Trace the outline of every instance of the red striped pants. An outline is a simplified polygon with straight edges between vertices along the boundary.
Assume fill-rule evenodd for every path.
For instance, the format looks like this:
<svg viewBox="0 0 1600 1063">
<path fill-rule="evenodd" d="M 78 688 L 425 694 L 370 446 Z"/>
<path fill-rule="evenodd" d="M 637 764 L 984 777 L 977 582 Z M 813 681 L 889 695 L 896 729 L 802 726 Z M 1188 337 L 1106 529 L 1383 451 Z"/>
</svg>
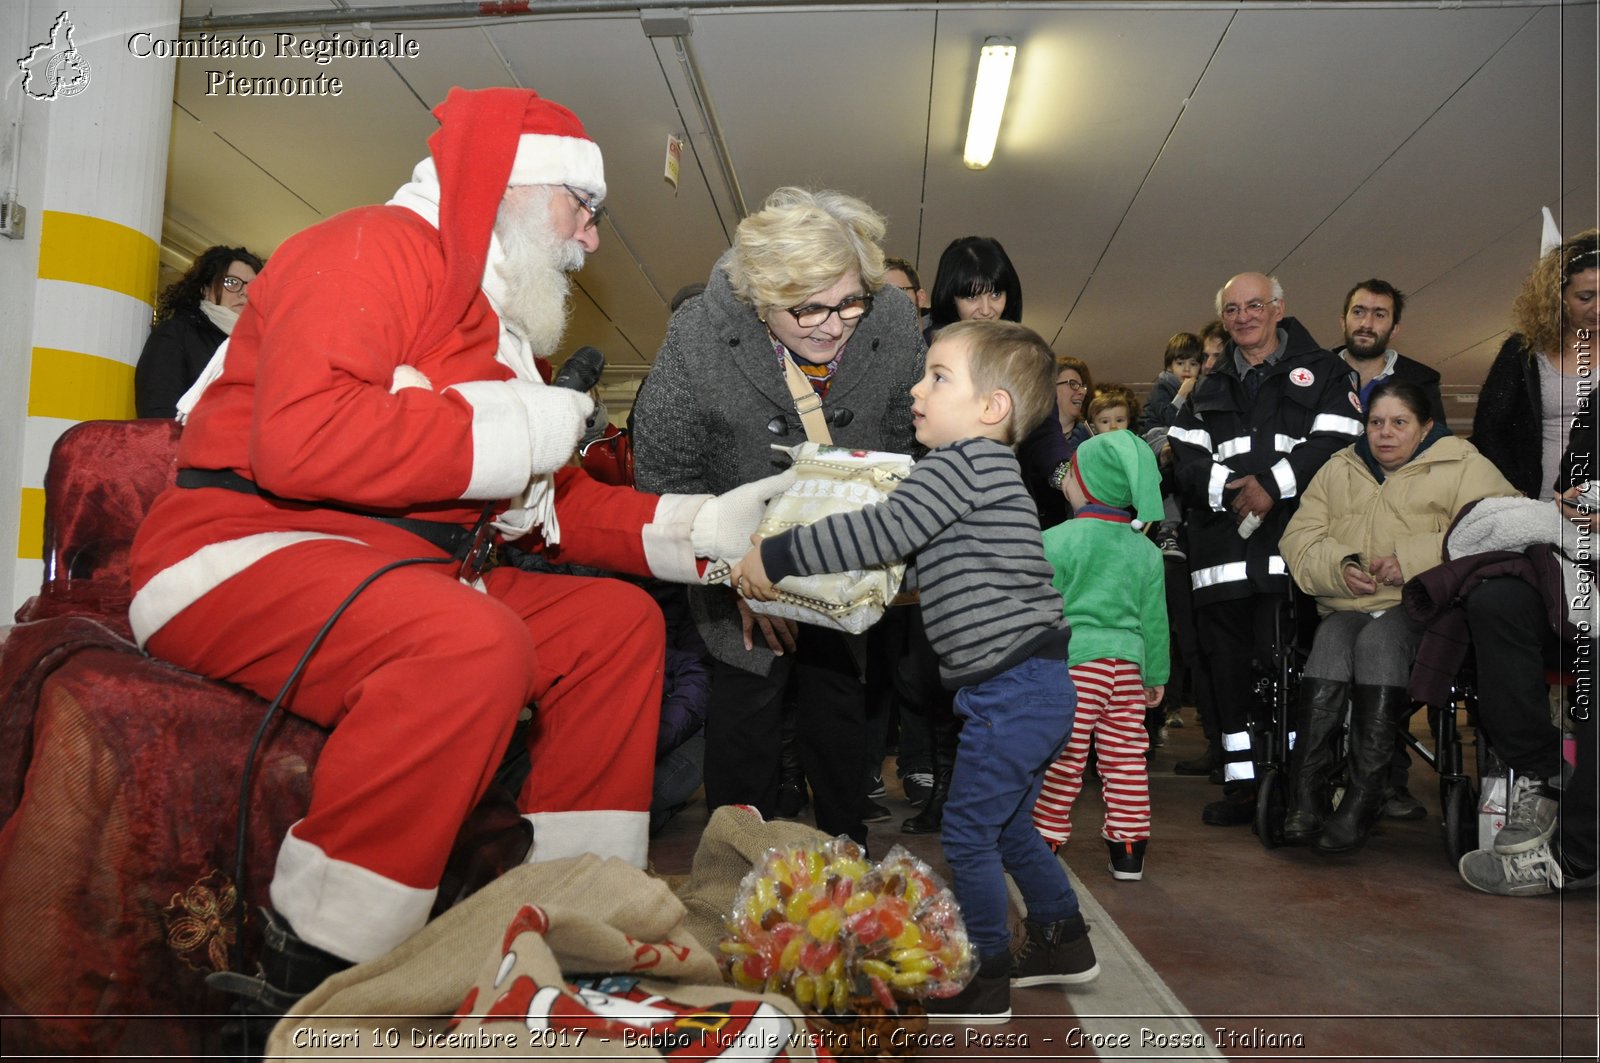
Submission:
<svg viewBox="0 0 1600 1063">
<path fill-rule="evenodd" d="M 1071 840 L 1071 811 L 1080 791 L 1092 741 L 1097 753 L 1098 772 L 1102 779 L 1106 811 L 1103 838 L 1114 841 L 1140 841 L 1150 837 L 1147 752 L 1149 739 L 1145 726 L 1145 696 L 1138 665 L 1115 659 L 1097 659 L 1070 668 L 1078 699 L 1071 738 L 1061 756 L 1048 768 L 1033 815 L 1034 825 L 1053 848 Z"/>
</svg>

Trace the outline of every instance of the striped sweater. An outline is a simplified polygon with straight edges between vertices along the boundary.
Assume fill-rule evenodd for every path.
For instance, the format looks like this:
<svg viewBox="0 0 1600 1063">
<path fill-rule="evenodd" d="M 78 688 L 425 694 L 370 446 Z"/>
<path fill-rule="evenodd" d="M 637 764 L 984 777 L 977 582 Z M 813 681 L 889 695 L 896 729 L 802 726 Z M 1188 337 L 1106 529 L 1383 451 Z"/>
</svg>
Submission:
<svg viewBox="0 0 1600 1063">
<path fill-rule="evenodd" d="M 1065 659 L 1069 632 L 1044 554 L 1035 506 L 1022 481 L 1018 462 L 1012 449 L 994 440 L 973 437 L 931 451 L 886 500 L 853 513 L 838 514 L 765 540 L 760 550 L 768 578 L 775 582 L 786 576 L 847 570 L 914 558 L 927 635 L 940 660 L 942 684 L 952 689 L 984 681 L 1033 656 Z"/>
</svg>

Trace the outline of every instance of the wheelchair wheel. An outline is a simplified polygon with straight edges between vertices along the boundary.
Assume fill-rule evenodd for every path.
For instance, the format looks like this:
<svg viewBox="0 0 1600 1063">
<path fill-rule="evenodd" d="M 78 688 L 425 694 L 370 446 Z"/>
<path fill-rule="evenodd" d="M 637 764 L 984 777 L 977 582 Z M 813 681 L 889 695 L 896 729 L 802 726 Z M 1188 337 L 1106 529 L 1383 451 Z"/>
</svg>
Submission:
<svg viewBox="0 0 1600 1063">
<path fill-rule="evenodd" d="M 1287 775 L 1276 767 L 1268 767 L 1258 781 L 1255 830 L 1263 846 L 1268 849 L 1274 849 L 1284 844 L 1283 828 L 1287 813 Z"/>
<path fill-rule="evenodd" d="M 1453 866 L 1457 864 L 1463 855 L 1478 848 L 1478 832 L 1477 801 L 1473 786 L 1469 778 L 1443 780 L 1441 784 L 1441 803 L 1443 811 L 1443 831 L 1447 855 Z"/>
</svg>

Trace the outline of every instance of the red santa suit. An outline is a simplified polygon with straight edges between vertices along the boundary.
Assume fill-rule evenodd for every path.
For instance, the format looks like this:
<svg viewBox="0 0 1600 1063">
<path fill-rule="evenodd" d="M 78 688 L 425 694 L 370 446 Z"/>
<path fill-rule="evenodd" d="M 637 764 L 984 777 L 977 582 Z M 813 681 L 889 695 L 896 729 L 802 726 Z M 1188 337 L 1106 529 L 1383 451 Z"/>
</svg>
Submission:
<svg viewBox="0 0 1600 1063">
<path fill-rule="evenodd" d="M 481 285 L 492 213 L 506 185 L 478 147 L 494 134 L 467 102 L 516 115 L 497 171 L 513 183 L 572 185 L 598 197 L 605 192 L 598 151 L 566 110 L 523 91 L 452 92 L 430 145 L 443 189 L 442 224 L 400 205 L 354 209 L 287 240 L 255 283 L 218 376 L 191 414 L 180 445 L 179 469 L 225 470 L 265 491 L 172 487 L 156 501 L 133 546 L 133 629 L 153 653 L 194 671 L 275 696 L 318 630 L 359 583 L 395 559 L 448 556 L 425 539 L 365 514 L 408 516 L 470 529 L 488 503 L 532 493 L 533 540 L 558 540 L 558 560 L 640 575 L 695 579 L 689 529 L 704 497 L 652 496 L 599 484 L 565 464 L 582 425 L 582 403 L 496 359 L 506 335 Z M 333 729 L 316 768 L 310 809 L 282 843 L 271 889 L 273 904 L 304 940 L 354 962 L 383 954 L 424 924 L 458 827 L 487 787 L 525 705 L 536 705 L 529 741 L 532 769 L 519 802 L 534 824 L 533 860 L 596 852 L 644 864 L 664 639 L 659 608 L 632 584 L 493 569 L 476 586 L 459 581 L 455 564 L 403 566 L 376 579 L 345 609 L 286 700 L 287 709 Z M 472 161 L 490 173 L 457 183 L 483 202 L 452 202 L 452 178 L 465 172 L 472 140 Z"/>
</svg>

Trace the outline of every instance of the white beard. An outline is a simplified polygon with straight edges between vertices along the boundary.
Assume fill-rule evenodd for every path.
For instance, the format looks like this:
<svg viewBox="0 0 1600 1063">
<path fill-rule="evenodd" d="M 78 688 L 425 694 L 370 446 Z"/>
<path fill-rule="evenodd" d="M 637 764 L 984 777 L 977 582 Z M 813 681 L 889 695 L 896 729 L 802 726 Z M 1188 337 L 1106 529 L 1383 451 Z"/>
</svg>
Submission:
<svg viewBox="0 0 1600 1063">
<path fill-rule="evenodd" d="M 495 224 L 495 233 L 504 257 L 495 267 L 506 288 L 503 305 L 498 308 L 511 330 L 527 342 L 534 352 L 547 355 L 559 349 L 571 311 L 569 273 L 582 268 L 586 251 L 577 240 L 559 240 L 549 226 L 549 200 L 554 190 L 546 188 L 544 194 L 508 195 L 502 200 Z"/>
</svg>

